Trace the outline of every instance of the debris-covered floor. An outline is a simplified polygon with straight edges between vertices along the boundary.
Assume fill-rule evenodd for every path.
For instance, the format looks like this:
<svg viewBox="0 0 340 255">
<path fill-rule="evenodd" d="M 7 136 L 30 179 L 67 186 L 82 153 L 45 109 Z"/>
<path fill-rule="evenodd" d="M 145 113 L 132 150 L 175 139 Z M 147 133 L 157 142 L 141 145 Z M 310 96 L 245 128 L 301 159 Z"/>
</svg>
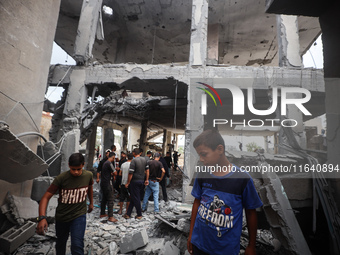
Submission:
<svg viewBox="0 0 340 255">
<path fill-rule="evenodd" d="M 172 182 L 168 189 L 169 202 L 160 201 L 160 208 L 161 212 L 158 214 L 153 214 L 153 201 L 149 201 L 148 211 L 143 213 L 143 217 L 140 221 L 132 217 L 130 219 L 125 219 L 120 215 L 118 215 L 118 199 L 115 200 L 114 215 L 119 221 L 115 223 L 108 222 L 106 218 L 99 218 L 100 211 L 99 204 L 99 184 L 94 184 L 94 195 L 95 209 L 91 213 L 87 215 L 87 227 L 85 237 L 85 254 L 109 255 L 120 254 L 165 254 L 169 255 L 176 254 L 189 254 L 186 250 L 190 224 L 191 204 L 187 204 L 181 203 L 181 173 L 177 171 L 172 173 Z M 16 255 L 27 254 L 51 255 L 56 253 L 54 247 L 56 239 L 55 235 L 54 224 L 50 223 L 48 231 L 44 237 L 36 234 L 31 236 L 19 247 L 11 253 Z M 270 231 L 266 230 L 258 230 L 257 243 L 257 254 L 285 254 L 278 240 L 274 239 Z M 247 244 L 247 230 L 244 223 L 243 233 L 241 239 L 241 253 L 242 255 Z M 16 211 L 20 214 L 20 206 L 26 207 L 17 203 L 18 210 L 13 208 L 15 203 L 12 201 L 7 211 L 7 218 Z M 27 224 L 32 217 L 27 215 L 22 223 Z M 70 254 L 70 240 L 68 241 L 67 253 Z M 19 219 L 23 219 L 22 215 L 17 215 L 13 218 Z M 49 217 L 50 221 L 53 222 L 53 217 Z M 1 249 L 2 255 L 5 250 Z M 136 214 L 134 210 L 132 216 Z M 14 245 L 17 241 L 13 241 Z"/>
</svg>

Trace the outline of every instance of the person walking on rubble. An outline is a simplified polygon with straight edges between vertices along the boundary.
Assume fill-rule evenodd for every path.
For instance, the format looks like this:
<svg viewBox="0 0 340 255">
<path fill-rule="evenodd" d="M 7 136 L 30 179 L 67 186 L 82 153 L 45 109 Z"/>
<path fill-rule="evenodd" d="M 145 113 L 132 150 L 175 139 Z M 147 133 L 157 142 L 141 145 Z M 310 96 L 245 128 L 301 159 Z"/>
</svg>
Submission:
<svg viewBox="0 0 340 255">
<path fill-rule="evenodd" d="M 141 191 L 144 187 L 144 184 L 147 185 L 149 184 L 149 168 L 147 160 L 143 157 L 140 156 L 140 150 L 141 149 L 137 148 L 132 151 L 135 157 L 131 162 L 129 171 L 128 180 L 125 186 L 126 188 L 130 187 L 130 191 L 131 199 L 127 212 L 122 216 L 126 219 L 130 219 L 133 207 L 135 207 L 137 211 L 136 219 L 142 219 L 142 212 L 140 200 L 142 198 L 140 197 Z M 145 182 L 144 180 L 145 177 Z"/>
<path fill-rule="evenodd" d="M 101 173 L 101 189 L 103 193 L 103 198 L 101 202 L 101 209 L 100 218 L 108 216 L 108 221 L 113 222 L 117 222 L 118 220 L 113 217 L 113 213 L 114 193 L 113 186 L 111 181 L 114 174 L 116 174 L 117 173 L 113 171 L 112 163 L 116 162 L 115 161 L 115 154 L 114 152 L 110 152 L 107 160 L 103 165 L 103 167 Z M 108 214 L 105 213 L 106 209 L 106 204 L 108 208 Z"/>
<path fill-rule="evenodd" d="M 154 156 L 154 160 L 150 160 L 149 163 L 149 184 L 146 188 L 142 206 L 142 212 L 146 211 L 147 207 L 148 200 L 151 194 L 153 194 L 154 206 L 154 212 L 157 213 L 159 212 L 159 200 L 158 202 L 159 194 L 159 182 L 163 179 L 165 172 L 164 168 L 162 164 L 159 160 L 161 155 L 159 153 L 155 153 Z"/>
<path fill-rule="evenodd" d="M 195 139 L 193 145 L 204 166 L 219 166 L 219 170 L 212 172 L 203 171 L 198 173 L 191 193 L 195 199 L 193 204 L 191 218 L 190 230 L 187 245 L 188 250 L 190 254 L 238 255 L 240 250 L 240 240 L 242 229 L 243 208 L 245 209 L 249 238 L 249 242 L 244 254 L 248 255 L 256 255 L 255 247 L 257 230 L 257 221 L 256 208 L 261 207 L 262 203 L 257 193 L 252 179 L 249 174 L 229 162 L 225 154 L 225 144 L 221 135 L 215 130 L 206 130 Z"/>
<path fill-rule="evenodd" d="M 93 209 L 93 176 L 92 172 L 83 169 L 85 161 L 84 156 L 80 153 L 74 153 L 69 158 L 69 171 L 64 172 L 56 177 L 42 198 L 39 204 L 39 213 L 37 229 L 37 234 L 44 235 L 47 230 L 48 224 L 46 220 L 46 211 L 48 203 L 52 196 L 59 190 L 59 194 L 58 205 L 56 209 L 55 220 L 55 226 L 57 239 L 56 244 L 56 255 L 64 255 L 66 252 L 66 244 L 70 233 L 71 235 L 71 251 L 72 255 L 84 255 L 84 237 L 86 225 L 86 212 L 90 213 Z M 86 196 L 88 195 L 90 204 L 87 211 L 86 200 Z"/>
</svg>

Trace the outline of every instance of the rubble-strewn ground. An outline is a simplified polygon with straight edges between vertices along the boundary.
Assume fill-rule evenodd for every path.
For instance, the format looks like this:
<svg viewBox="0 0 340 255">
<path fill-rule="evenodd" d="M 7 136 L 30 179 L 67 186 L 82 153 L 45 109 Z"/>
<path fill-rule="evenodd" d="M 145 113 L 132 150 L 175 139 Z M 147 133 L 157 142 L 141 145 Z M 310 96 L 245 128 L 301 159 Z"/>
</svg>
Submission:
<svg viewBox="0 0 340 255">
<path fill-rule="evenodd" d="M 148 211 L 143 213 L 143 217 L 140 221 L 133 217 L 126 219 L 117 214 L 118 210 L 118 199 L 115 200 L 114 215 L 119 221 L 116 223 L 107 222 L 107 218 L 99 218 L 100 213 L 99 202 L 99 184 L 94 184 L 94 195 L 95 209 L 89 214 L 87 214 L 87 226 L 85 236 L 85 254 L 90 255 L 112 255 L 125 253 L 126 254 L 146 255 L 147 254 L 167 254 L 165 255 L 189 254 L 186 250 L 187 240 L 190 224 L 191 204 L 185 204 L 181 203 L 181 197 L 182 175 L 180 171 L 172 171 L 172 181 L 168 189 L 169 202 L 160 201 L 160 214 L 153 214 L 153 201 L 149 201 Z M 18 255 L 28 254 L 51 255 L 55 254 L 54 246 L 56 239 L 55 235 L 54 224 L 49 224 L 49 229 L 45 236 L 41 236 L 36 234 L 12 253 Z M 279 241 L 273 238 L 272 234 L 267 230 L 258 230 L 257 247 L 257 254 L 285 254 L 280 245 Z M 244 229 L 241 239 L 241 250 L 240 254 L 243 254 L 248 242 L 247 238 L 248 234 L 244 224 Z M 68 242 L 67 253 L 70 254 L 70 239 Z M 135 210 L 131 216 L 136 215 Z M 124 206 L 123 214 L 126 211 Z"/>
</svg>

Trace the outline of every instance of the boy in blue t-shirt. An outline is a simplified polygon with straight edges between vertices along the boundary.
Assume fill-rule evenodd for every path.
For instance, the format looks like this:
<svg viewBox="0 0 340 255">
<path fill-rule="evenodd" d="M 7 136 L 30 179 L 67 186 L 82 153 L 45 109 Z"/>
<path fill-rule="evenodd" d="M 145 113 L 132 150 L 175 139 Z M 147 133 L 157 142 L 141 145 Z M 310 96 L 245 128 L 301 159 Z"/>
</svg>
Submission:
<svg viewBox="0 0 340 255">
<path fill-rule="evenodd" d="M 248 173 L 242 171 L 237 167 L 230 163 L 225 154 L 225 144 L 221 135 L 216 130 L 206 130 L 195 139 L 193 145 L 200 158 L 200 160 L 204 165 L 198 173 L 193 186 L 192 194 L 195 198 L 192 210 L 190 231 L 187 246 L 190 254 L 199 255 L 214 254 L 219 255 L 238 255 L 240 248 L 240 238 L 242 230 L 242 223 L 243 209 L 245 209 L 246 216 L 249 235 L 249 243 L 244 254 L 249 255 L 256 254 L 255 247 L 257 228 L 257 221 L 256 208 L 261 207 L 262 203 L 255 189 L 252 179 Z M 210 172 L 205 170 L 210 169 Z"/>
</svg>

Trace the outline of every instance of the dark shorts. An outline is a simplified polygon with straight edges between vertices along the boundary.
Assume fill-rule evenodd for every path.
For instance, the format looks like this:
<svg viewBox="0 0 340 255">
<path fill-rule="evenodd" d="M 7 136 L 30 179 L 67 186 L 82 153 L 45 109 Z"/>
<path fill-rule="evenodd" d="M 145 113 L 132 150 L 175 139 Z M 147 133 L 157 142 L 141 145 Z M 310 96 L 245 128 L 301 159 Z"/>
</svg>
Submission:
<svg viewBox="0 0 340 255">
<path fill-rule="evenodd" d="M 119 201 L 122 202 L 130 202 L 130 196 L 128 190 L 125 186 L 126 185 L 121 185 L 120 192 Z"/>
</svg>

